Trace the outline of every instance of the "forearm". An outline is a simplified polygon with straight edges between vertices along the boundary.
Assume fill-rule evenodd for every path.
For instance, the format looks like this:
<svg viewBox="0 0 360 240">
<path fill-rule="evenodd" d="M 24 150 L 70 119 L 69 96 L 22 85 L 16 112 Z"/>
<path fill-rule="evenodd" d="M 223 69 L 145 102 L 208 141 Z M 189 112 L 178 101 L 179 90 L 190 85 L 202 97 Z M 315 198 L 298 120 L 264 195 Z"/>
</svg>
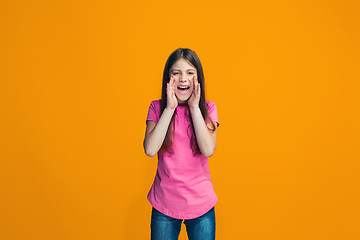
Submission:
<svg viewBox="0 0 360 240">
<path fill-rule="evenodd" d="M 173 115 L 175 110 L 176 109 L 169 109 L 165 108 L 159 120 L 155 126 L 149 134 L 145 137 L 144 142 L 144 146 L 146 155 L 151 156 L 155 156 L 161 147 L 166 136 L 167 131 Z"/>
<path fill-rule="evenodd" d="M 199 107 L 194 107 L 196 108 L 190 108 L 190 111 L 193 123 L 197 141 L 197 143 L 201 152 L 205 157 L 209 157 L 212 156 L 215 150 L 216 146 L 214 139 L 209 131 L 207 126 L 206 125 L 202 115 Z"/>
</svg>

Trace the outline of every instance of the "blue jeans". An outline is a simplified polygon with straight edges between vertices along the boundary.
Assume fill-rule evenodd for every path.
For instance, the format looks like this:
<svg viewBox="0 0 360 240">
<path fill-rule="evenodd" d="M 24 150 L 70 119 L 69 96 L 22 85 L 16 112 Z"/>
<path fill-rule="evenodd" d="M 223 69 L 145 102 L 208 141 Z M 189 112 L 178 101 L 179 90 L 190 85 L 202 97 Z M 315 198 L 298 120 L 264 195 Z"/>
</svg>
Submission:
<svg viewBox="0 0 360 240">
<path fill-rule="evenodd" d="M 178 240 L 179 235 L 181 230 L 181 225 L 184 219 L 179 219 L 173 218 L 162 213 L 152 207 L 151 224 L 151 240 Z M 192 219 L 185 219 L 184 222 L 189 240 L 215 240 L 215 231 L 216 227 L 214 207 L 202 216 Z"/>
</svg>

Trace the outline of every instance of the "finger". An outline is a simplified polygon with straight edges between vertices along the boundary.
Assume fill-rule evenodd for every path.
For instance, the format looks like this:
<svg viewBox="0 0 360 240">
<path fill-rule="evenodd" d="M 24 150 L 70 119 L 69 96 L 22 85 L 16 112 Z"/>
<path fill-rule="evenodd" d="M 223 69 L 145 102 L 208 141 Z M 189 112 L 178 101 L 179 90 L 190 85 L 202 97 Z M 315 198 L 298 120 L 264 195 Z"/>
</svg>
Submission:
<svg viewBox="0 0 360 240">
<path fill-rule="evenodd" d="M 194 74 L 193 79 L 193 85 L 194 87 L 193 88 L 196 94 L 197 92 L 197 88 L 196 77 Z"/>
<path fill-rule="evenodd" d="M 169 86 L 172 91 L 173 88 L 173 77 L 171 77 L 169 82 Z"/>
</svg>

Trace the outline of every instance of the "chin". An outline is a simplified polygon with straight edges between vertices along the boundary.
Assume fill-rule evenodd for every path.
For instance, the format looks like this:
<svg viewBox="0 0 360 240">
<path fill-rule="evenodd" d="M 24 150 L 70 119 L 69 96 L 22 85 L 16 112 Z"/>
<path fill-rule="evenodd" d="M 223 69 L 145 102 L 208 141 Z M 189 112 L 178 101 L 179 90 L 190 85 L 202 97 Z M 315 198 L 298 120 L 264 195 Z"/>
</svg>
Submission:
<svg viewBox="0 0 360 240">
<path fill-rule="evenodd" d="M 187 102 L 190 97 L 190 96 L 186 98 L 182 97 L 183 98 L 179 98 L 177 95 L 177 99 L 179 103 L 187 103 Z"/>
</svg>

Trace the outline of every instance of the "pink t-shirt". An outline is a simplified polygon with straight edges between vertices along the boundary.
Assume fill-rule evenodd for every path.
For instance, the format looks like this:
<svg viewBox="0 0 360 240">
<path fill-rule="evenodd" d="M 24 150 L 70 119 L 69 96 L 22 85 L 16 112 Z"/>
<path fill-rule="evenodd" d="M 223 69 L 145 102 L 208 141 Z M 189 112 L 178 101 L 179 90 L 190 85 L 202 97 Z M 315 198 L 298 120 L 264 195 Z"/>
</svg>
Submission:
<svg viewBox="0 0 360 240">
<path fill-rule="evenodd" d="M 148 200 L 153 207 L 164 214 L 171 217 L 179 219 L 192 219 L 201 216 L 214 207 L 218 199 L 215 193 L 212 185 L 208 163 L 208 159 L 201 154 L 193 156 L 191 145 L 191 128 L 188 127 L 190 123 L 189 118 L 191 118 L 188 105 L 179 105 L 176 109 L 174 138 L 173 154 L 158 152 L 158 159 L 157 172 L 151 188 L 147 196 Z M 151 102 L 148 113 L 147 120 L 158 122 L 160 115 L 160 100 L 156 100 Z M 214 102 L 206 101 L 211 119 L 219 125 L 216 106 Z M 207 117 L 205 123 L 211 122 Z"/>
</svg>

